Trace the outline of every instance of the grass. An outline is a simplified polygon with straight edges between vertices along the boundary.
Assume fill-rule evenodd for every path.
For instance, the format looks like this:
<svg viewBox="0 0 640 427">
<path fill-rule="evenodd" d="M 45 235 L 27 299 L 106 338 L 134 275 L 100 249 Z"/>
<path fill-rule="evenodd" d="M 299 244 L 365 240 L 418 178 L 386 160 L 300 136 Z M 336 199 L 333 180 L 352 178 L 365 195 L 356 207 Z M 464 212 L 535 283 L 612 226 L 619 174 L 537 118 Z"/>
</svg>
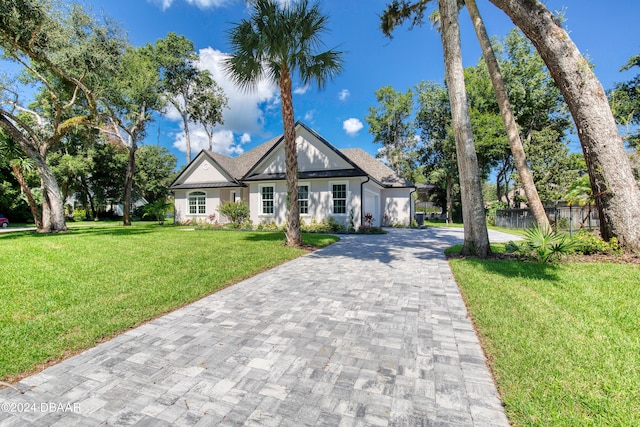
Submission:
<svg viewBox="0 0 640 427">
<path fill-rule="evenodd" d="M 583 425 L 640 425 L 640 274 L 640 266 L 627 264 L 579 263 L 548 264 L 499 260 L 483 260 L 469 258 L 449 260 L 492 366 L 508 417 L 514 426 Z"/>
<path fill-rule="evenodd" d="M 125 330 L 211 293 L 216 290 L 303 254 L 304 250 L 285 247 L 283 233 L 187 230 L 183 227 L 163 226 L 142 222 L 131 227 L 123 227 L 116 223 L 83 223 L 77 226 L 70 223 L 71 232 L 49 235 L 40 235 L 28 232 L 14 232 L 0 235 L 0 242 L 4 248 L 0 269 L 0 379 L 10 380 L 35 370 L 39 366 L 92 346 L 101 340 L 110 338 Z M 305 244 L 324 246 L 337 241 L 335 236 L 303 234 Z"/>
</svg>

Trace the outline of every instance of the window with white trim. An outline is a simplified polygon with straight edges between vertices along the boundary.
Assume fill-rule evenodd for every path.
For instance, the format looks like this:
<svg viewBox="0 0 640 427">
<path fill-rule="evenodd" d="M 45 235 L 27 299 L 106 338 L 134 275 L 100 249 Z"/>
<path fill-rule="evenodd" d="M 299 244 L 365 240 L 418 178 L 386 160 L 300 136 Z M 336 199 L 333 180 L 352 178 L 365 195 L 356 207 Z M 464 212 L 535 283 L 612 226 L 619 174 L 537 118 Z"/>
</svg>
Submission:
<svg viewBox="0 0 640 427">
<path fill-rule="evenodd" d="M 309 183 L 303 183 L 298 185 L 298 201 L 299 211 L 300 215 L 309 215 Z"/>
<path fill-rule="evenodd" d="M 260 198 L 261 214 L 266 215 L 274 215 L 274 185 L 260 185 Z"/>
<path fill-rule="evenodd" d="M 330 183 L 331 192 L 332 198 L 332 213 L 338 215 L 345 215 L 347 212 L 347 183 Z"/>
<path fill-rule="evenodd" d="M 206 193 L 200 191 L 197 191 L 189 193 L 188 198 L 188 213 L 191 215 L 206 214 Z"/>
</svg>

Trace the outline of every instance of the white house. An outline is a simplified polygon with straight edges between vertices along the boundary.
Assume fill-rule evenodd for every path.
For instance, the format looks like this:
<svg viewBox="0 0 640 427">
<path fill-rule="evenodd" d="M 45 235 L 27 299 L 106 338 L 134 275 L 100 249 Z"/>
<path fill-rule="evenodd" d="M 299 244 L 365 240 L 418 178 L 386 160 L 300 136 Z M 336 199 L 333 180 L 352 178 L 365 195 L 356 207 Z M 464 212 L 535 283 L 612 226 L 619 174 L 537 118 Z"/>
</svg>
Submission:
<svg viewBox="0 0 640 427">
<path fill-rule="evenodd" d="M 332 217 L 338 222 L 347 226 L 352 219 L 356 228 L 362 225 L 365 214 L 372 214 L 375 226 L 400 224 L 409 225 L 412 219 L 414 208 L 412 193 L 416 190 L 414 185 L 400 177 L 385 165 L 360 149 L 349 149 L 339 150 L 307 126 L 297 121 L 296 126 L 296 140 L 298 155 L 298 167 L 299 205 L 301 221 L 325 221 Z M 219 206 L 226 201 L 244 201 L 249 205 L 251 221 L 255 224 L 271 222 L 281 225 L 286 224 L 286 190 L 284 137 L 281 135 L 237 157 L 233 158 L 206 150 L 201 151 L 169 187 L 175 193 L 175 217 L 177 223 L 211 221 L 215 216 L 215 220 L 223 224 L 226 220 L 218 211 Z"/>
</svg>

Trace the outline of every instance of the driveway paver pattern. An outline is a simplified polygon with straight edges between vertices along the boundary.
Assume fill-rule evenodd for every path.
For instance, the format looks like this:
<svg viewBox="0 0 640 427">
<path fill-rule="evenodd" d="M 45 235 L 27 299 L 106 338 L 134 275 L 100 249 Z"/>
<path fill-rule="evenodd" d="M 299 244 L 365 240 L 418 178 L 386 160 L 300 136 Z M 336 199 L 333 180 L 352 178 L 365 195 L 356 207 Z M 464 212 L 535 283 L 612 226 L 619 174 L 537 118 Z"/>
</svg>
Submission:
<svg viewBox="0 0 640 427">
<path fill-rule="evenodd" d="M 462 230 L 432 228 L 425 230 L 392 230 L 386 235 L 347 235 L 339 242 L 258 275 L 152 321 L 14 384 L 23 394 L 11 388 L 0 389 L 0 426 L 69 426 L 118 425 L 159 426 L 509 426 L 481 348 L 442 249 L 462 240 Z M 491 232 L 491 241 L 514 238 L 508 235 Z"/>
</svg>

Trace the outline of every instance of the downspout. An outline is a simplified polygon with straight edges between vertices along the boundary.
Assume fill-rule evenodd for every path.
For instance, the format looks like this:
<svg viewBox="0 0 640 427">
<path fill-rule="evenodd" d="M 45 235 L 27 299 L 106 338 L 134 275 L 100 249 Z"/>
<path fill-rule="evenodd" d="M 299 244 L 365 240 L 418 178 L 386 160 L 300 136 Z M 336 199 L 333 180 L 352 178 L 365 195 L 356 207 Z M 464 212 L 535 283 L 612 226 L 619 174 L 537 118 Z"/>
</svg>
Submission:
<svg viewBox="0 0 640 427">
<path fill-rule="evenodd" d="M 360 226 L 362 227 L 364 224 L 364 213 L 365 215 L 364 208 L 364 184 L 365 184 L 370 181 L 370 178 L 367 174 L 367 180 L 362 182 L 361 183 L 361 194 L 360 192 L 361 198 L 361 221 Z"/>
<path fill-rule="evenodd" d="M 172 196 L 173 202 L 173 225 L 176 225 L 176 206 L 175 195 L 175 191 L 171 189 L 170 194 Z"/>
<path fill-rule="evenodd" d="M 414 190 L 410 192 L 410 210 L 409 227 L 410 227 L 415 214 L 411 211 L 413 211 L 412 206 L 416 205 L 414 204 L 416 203 L 412 203 L 413 199 L 412 194 L 416 192 L 417 191 L 417 187 L 414 187 Z"/>
</svg>

